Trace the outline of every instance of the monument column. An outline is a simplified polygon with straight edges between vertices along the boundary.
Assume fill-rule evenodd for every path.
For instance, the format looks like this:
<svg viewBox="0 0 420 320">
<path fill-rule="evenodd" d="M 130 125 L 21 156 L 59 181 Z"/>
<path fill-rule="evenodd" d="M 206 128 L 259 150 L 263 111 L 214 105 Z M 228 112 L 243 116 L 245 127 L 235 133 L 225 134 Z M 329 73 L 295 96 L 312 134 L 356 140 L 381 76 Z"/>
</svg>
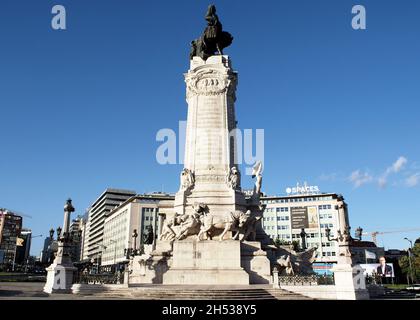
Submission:
<svg viewBox="0 0 420 320">
<path fill-rule="evenodd" d="M 64 208 L 64 219 L 62 235 L 63 236 L 57 235 L 58 249 L 57 254 L 52 264 L 47 269 L 47 280 L 43 290 L 48 293 L 71 293 L 72 291 L 73 278 L 77 268 L 75 268 L 71 260 L 72 239 L 70 238 L 69 231 L 70 214 L 75 211 L 71 199 L 68 199 Z"/>
<path fill-rule="evenodd" d="M 240 185 L 229 185 L 228 177 L 232 169 L 237 170 L 235 143 L 235 135 L 236 124 L 234 104 L 236 98 L 235 94 L 237 83 L 237 73 L 232 68 L 230 58 L 225 55 L 214 55 L 205 60 L 195 55 L 190 62 L 190 70 L 185 74 L 186 90 L 186 98 L 188 105 L 188 110 L 184 164 L 185 168 L 181 176 L 180 189 L 176 196 L 175 205 L 175 211 L 180 214 L 191 213 L 194 203 L 203 203 L 207 205 L 212 215 L 224 216 L 229 212 L 237 210 L 245 210 L 246 203 L 245 198 L 240 189 Z"/>
</svg>

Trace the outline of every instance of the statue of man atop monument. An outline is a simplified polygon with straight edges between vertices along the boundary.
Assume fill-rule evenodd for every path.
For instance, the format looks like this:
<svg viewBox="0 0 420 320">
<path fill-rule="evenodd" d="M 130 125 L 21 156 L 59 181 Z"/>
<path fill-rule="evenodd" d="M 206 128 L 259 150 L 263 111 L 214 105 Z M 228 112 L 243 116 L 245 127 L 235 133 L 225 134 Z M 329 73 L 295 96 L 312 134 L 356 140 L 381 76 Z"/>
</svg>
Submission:
<svg viewBox="0 0 420 320">
<path fill-rule="evenodd" d="M 190 58 L 191 60 L 194 56 L 198 56 L 205 60 L 209 57 L 216 54 L 223 55 L 223 49 L 227 47 L 232 43 L 233 39 L 232 35 L 230 33 L 223 31 L 222 25 L 216 13 L 216 8 L 214 5 L 210 5 L 206 14 L 205 19 L 207 22 L 207 26 L 204 31 L 201 37 L 191 42 L 191 49 Z"/>
</svg>

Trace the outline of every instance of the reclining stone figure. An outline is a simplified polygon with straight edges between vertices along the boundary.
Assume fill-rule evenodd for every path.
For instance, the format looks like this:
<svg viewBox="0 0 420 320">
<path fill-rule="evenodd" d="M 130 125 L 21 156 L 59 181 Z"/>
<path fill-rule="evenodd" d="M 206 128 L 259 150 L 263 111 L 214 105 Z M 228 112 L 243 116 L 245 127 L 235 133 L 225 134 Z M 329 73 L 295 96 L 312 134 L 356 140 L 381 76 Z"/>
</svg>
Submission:
<svg viewBox="0 0 420 320">
<path fill-rule="evenodd" d="M 293 250 L 287 250 L 283 248 L 279 248 L 277 252 L 281 254 L 280 255 L 276 262 L 280 269 L 280 274 L 285 275 L 296 275 L 294 274 L 303 275 L 309 275 L 314 274 L 313 268 L 312 266 L 317 256 L 317 249 L 318 248 L 314 247 L 303 252 L 298 253 Z"/>
</svg>

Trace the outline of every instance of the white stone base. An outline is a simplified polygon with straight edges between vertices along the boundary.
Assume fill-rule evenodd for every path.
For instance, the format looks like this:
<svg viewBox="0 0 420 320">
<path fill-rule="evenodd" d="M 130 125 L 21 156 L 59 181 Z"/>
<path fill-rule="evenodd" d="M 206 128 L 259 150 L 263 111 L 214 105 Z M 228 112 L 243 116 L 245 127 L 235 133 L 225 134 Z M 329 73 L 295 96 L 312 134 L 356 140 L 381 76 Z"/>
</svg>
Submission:
<svg viewBox="0 0 420 320">
<path fill-rule="evenodd" d="M 173 245 L 173 252 L 172 265 L 167 272 L 163 274 L 163 284 L 199 284 L 212 285 L 223 284 L 227 285 L 234 284 L 250 284 L 249 275 L 241 266 L 241 242 L 231 240 L 221 241 L 207 241 L 185 240 L 183 241 L 175 241 Z"/>
<path fill-rule="evenodd" d="M 47 272 L 47 280 L 45 285 L 43 291 L 47 293 L 72 293 L 71 286 L 72 288 L 74 272 L 78 269 L 70 265 L 69 266 L 61 265 L 57 265 L 53 263 L 53 264 L 46 268 Z"/>
<path fill-rule="evenodd" d="M 270 261 L 267 257 L 267 253 L 261 249 L 261 243 L 257 241 L 245 241 L 241 243 L 241 265 L 244 269 L 250 276 L 250 284 L 270 284 L 272 281 L 270 263 Z"/>
<path fill-rule="evenodd" d="M 181 285 L 185 284 L 192 285 L 249 285 L 249 275 L 242 269 L 233 270 L 225 269 L 210 269 L 206 270 L 200 269 L 170 269 L 163 277 L 163 283 L 167 285 Z"/>
<path fill-rule="evenodd" d="M 337 264 L 330 270 L 334 272 L 334 276 L 337 298 L 339 300 L 360 300 L 369 299 L 369 294 L 366 288 L 365 282 L 363 274 L 363 270 L 358 266 L 353 267 L 349 264 Z"/>
</svg>

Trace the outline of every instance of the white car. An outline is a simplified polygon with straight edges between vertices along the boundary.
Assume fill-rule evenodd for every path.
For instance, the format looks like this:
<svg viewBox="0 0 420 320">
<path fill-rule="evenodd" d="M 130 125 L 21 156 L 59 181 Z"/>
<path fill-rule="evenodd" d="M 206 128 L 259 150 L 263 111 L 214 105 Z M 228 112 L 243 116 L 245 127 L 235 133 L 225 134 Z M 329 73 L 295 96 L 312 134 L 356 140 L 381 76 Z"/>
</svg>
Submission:
<svg viewBox="0 0 420 320">
<path fill-rule="evenodd" d="M 413 285 L 412 285 L 406 288 L 406 290 L 413 291 L 420 291 L 420 284 L 415 284 Z"/>
</svg>

